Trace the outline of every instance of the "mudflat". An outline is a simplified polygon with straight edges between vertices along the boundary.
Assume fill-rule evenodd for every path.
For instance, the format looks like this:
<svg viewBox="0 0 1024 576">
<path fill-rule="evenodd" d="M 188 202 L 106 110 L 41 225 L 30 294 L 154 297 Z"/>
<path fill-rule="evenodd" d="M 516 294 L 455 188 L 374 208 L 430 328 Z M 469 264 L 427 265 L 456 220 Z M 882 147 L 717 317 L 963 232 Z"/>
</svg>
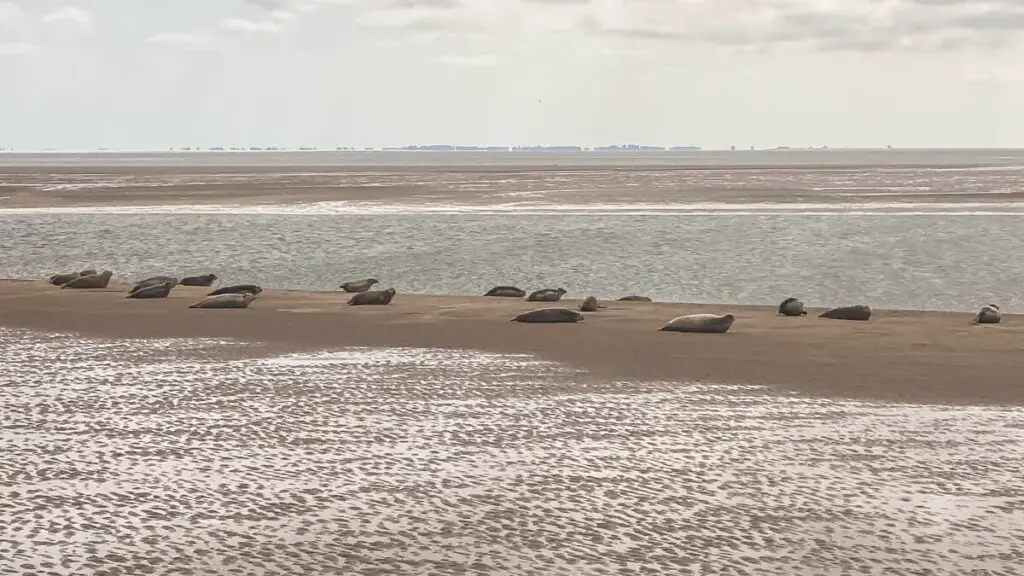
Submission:
<svg viewBox="0 0 1024 576">
<path fill-rule="evenodd" d="M 1009 314 L 997 325 L 973 325 L 968 313 L 877 310 L 868 323 L 817 318 L 820 309 L 810 309 L 807 317 L 778 317 L 774 306 L 611 301 L 578 324 L 521 324 L 509 321 L 520 312 L 553 304 L 576 309 L 580 300 L 564 299 L 558 304 L 525 302 L 521 299 L 399 293 L 389 306 L 347 307 L 349 293 L 267 290 L 246 310 L 203 310 L 186 308 L 212 289 L 177 286 L 166 300 L 127 300 L 128 285 L 114 285 L 102 290 L 63 290 L 40 281 L 0 280 L 0 326 L 113 338 L 214 337 L 264 343 L 261 348 L 281 353 L 354 347 L 419 347 L 524 353 L 574 366 L 602 379 L 758 384 L 814 395 L 910 402 L 973 404 L 1024 404 L 1024 379 L 1021 370 L 1024 347 L 1024 316 Z M 727 334 L 687 334 L 660 332 L 661 324 L 680 314 L 704 313 L 735 314 L 736 320 Z"/>
</svg>

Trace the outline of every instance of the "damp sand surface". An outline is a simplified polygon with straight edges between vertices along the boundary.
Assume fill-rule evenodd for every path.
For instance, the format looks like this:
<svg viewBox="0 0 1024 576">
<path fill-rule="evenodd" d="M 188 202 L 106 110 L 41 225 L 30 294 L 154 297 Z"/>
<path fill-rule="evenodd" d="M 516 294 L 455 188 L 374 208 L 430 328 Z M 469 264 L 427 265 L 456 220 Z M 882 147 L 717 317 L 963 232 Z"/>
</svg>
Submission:
<svg viewBox="0 0 1024 576">
<path fill-rule="evenodd" d="M 275 345 L 220 339 L 111 339 L 0 328 L 0 445 L 0 573 L 9 574 L 411 575 L 594 576 L 624 574 L 782 576 L 1019 574 L 1024 536 L 1024 412 L 1020 408 L 891 404 L 775 394 L 755 386 L 610 379 L 526 355 L 414 347 L 364 348 L 279 355 Z M 108 324 L 132 326 L 146 321 L 129 315 L 107 318 Z M 283 295 L 271 294 L 260 304 L 299 307 Z M 102 309 L 105 295 L 66 295 L 91 299 Z M 155 312 L 148 319 L 155 324 L 171 314 Z M 219 321 L 242 332 L 226 314 Z M 257 317 L 257 308 L 231 315 Z"/>
<path fill-rule="evenodd" d="M 347 293 L 267 290 L 246 310 L 189 310 L 209 289 L 177 287 L 167 300 L 126 300 L 127 285 L 114 285 L 104 290 L 63 290 L 38 281 L 4 281 L 0 283 L 0 326 L 76 333 L 94 337 L 135 338 L 227 338 L 261 343 L 276 354 L 348 347 L 416 347 L 526 354 L 582 369 L 596 377 L 626 380 L 756 384 L 809 395 L 911 402 L 975 404 L 1024 404 L 1024 380 L 1019 376 L 1024 343 L 1024 317 L 1008 313 L 999 325 L 973 325 L 969 313 L 876 310 L 869 323 L 818 319 L 819 309 L 811 309 L 808 317 L 778 318 L 773 307 L 652 302 L 606 302 L 608 306 L 577 324 L 535 325 L 509 321 L 520 312 L 549 305 L 502 298 L 398 294 L 390 305 L 349 307 Z M 729 332 L 721 335 L 664 333 L 657 328 L 676 315 L 704 312 L 734 314 L 737 319 Z M 578 300 L 563 300 L 559 305 L 576 308 Z"/>
</svg>

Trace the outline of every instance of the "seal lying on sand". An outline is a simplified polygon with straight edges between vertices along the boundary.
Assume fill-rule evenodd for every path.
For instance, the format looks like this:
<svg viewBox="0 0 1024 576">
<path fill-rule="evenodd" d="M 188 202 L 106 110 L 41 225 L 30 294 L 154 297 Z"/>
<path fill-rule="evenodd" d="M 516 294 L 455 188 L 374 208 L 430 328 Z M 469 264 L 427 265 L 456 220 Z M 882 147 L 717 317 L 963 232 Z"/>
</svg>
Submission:
<svg viewBox="0 0 1024 576">
<path fill-rule="evenodd" d="M 214 296 L 226 294 L 238 294 L 247 293 L 255 295 L 260 294 L 263 290 L 260 286 L 244 284 L 246 285 L 234 285 L 220 288 L 209 293 L 208 296 Z"/>
<path fill-rule="evenodd" d="M 521 298 L 526 296 L 525 290 L 512 286 L 496 286 L 487 292 L 484 296 L 501 297 L 510 297 Z"/>
<path fill-rule="evenodd" d="M 247 308 L 256 297 L 256 295 L 250 292 L 244 292 L 242 293 L 229 293 L 210 296 L 195 304 L 189 306 L 189 308 L 204 308 L 215 309 L 238 308 Z"/>
<path fill-rule="evenodd" d="M 587 296 L 581 303 L 579 306 L 579 310 L 583 312 L 594 312 L 598 311 L 599 305 L 598 301 L 595 296 Z"/>
<path fill-rule="evenodd" d="M 805 316 L 807 313 L 802 302 L 796 298 L 790 297 L 780 303 L 777 315 L 792 317 L 797 316 Z"/>
<path fill-rule="evenodd" d="M 872 311 L 869 305 L 855 305 L 851 306 L 837 307 L 826 311 L 819 315 L 819 317 L 842 320 L 868 321 L 872 315 Z"/>
<path fill-rule="evenodd" d="M 549 288 L 535 291 L 527 297 L 527 301 L 548 302 L 556 302 L 560 300 L 563 295 L 568 292 L 562 288 L 553 289 Z"/>
<path fill-rule="evenodd" d="M 62 285 L 61 288 L 90 289 L 101 289 L 107 287 L 112 276 L 112 271 L 105 271 L 100 274 L 93 274 L 85 276 L 80 276 Z"/>
<path fill-rule="evenodd" d="M 555 307 L 548 307 L 546 308 L 541 308 L 523 313 L 512 319 L 512 321 L 526 323 L 575 323 L 584 320 L 584 315 L 576 311 L 567 308 Z"/>
<path fill-rule="evenodd" d="M 988 306 L 983 306 L 978 314 L 974 317 L 974 323 L 981 324 L 998 324 L 1001 320 L 1001 314 L 998 306 L 994 304 L 989 304 Z"/>
<path fill-rule="evenodd" d="M 340 288 L 346 292 L 355 293 L 367 292 L 373 285 L 379 283 L 378 279 L 370 278 L 361 280 L 346 282 L 340 285 Z"/>
<path fill-rule="evenodd" d="M 634 295 L 629 295 L 631 296 L 626 296 L 618 299 L 618 301 L 629 301 L 646 302 L 650 302 L 653 300 L 649 297 Z"/>
<path fill-rule="evenodd" d="M 89 269 L 78 272 L 66 273 L 61 273 L 51 276 L 48 280 L 49 283 L 59 286 L 71 281 L 81 276 L 86 276 L 95 274 L 98 272 L 93 269 Z"/>
<path fill-rule="evenodd" d="M 389 289 L 380 291 L 366 291 L 356 294 L 348 300 L 348 304 L 353 306 L 362 305 L 386 305 L 390 303 L 396 293 L 394 287 Z"/>
<path fill-rule="evenodd" d="M 175 284 L 169 281 L 167 282 L 140 287 L 138 287 L 128 294 L 127 298 L 140 299 L 145 299 L 166 298 Z"/>
<path fill-rule="evenodd" d="M 130 291 L 131 295 L 143 289 L 154 286 L 161 286 L 166 283 L 170 283 L 172 287 L 178 283 L 178 279 L 176 277 L 164 276 L 156 276 L 147 278 L 137 282 Z"/>
<path fill-rule="evenodd" d="M 693 314 L 676 317 L 663 326 L 659 331 L 670 331 L 692 333 L 724 333 L 730 329 L 735 317 L 731 314 L 722 315 L 708 314 Z"/>
<path fill-rule="evenodd" d="M 181 279 L 180 284 L 183 286 L 210 287 L 218 277 L 213 273 L 197 276 L 190 276 Z"/>
</svg>

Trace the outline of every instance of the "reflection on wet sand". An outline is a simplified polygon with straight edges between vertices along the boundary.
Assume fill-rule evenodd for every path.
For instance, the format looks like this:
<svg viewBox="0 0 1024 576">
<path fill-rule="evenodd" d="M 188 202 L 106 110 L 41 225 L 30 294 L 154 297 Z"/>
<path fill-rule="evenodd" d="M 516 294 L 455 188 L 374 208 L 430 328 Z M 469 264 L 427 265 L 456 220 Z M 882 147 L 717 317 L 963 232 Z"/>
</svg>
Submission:
<svg viewBox="0 0 1024 576">
<path fill-rule="evenodd" d="M 965 574 L 974 569 L 1009 575 L 1024 561 L 1024 475 L 1022 471 L 1024 412 L 1018 409 L 882 405 L 770 395 L 754 387 L 603 381 L 528 357 L 426 349 L 353 349 L 315 356 L 264 357 L 259 345 L 197 340 L 108 341 L 0 330 L 0 445 L 0 526 L 0 573 L 77 574 L 624 574 Z"/>
</svg>

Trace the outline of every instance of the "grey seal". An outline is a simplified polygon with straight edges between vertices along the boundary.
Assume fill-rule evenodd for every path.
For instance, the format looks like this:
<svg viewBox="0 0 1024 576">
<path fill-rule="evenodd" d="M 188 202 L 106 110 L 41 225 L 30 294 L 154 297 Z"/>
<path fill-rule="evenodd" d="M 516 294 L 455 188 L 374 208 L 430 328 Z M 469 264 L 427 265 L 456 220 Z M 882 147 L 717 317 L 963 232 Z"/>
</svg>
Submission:
<svg viewBox="0 0 1024 576">
<path fill-rule="evenodd" d="M 172 287 L 178 283 L 178 278 L 167 276 L 155 276 L 153 277 L 147 278 L 137 282 L 130 291 L 130 293 L 135 293 L 140 290 L 153 286 L 160 286 L 166 283 L 170 283 Z"/>
<path fill-rule="evenodd" d="M 526 296 L 526 291 L 514 286 L 496 286 L 487 292 L 484 296 L 499 297 L 508 297 L 521 298 Z"/>
<path fill-rule="evenodd" d="M 353 306 L 364 305 L 386 305 L 390 303 L 397 292 L 393 287 L 386 290 L 374 291 L 366 291 L 356 294 L 349 299 L 348 304 Z"/>
<path fill-rule="evenodd" d="M 575 323 L 584 320 L 584 315 L 576 311 L 567 308 L 557 307 L 547 307 L 526 312 L 518 315 L 512 321 L 524 323 Z"/>
<path fill-rule="evenodd" d="M 229 293 L 208 296 L 198 303 L 188 306 L 192 308 L 225 309 L 232 308 L 247 308 L 256 297 L 255 293 L 247 292 Z"/>
<path fill-rule="evenodd" d="M 548 288 L 535 291 L 527 297 L 527 301 L 546 302 L 558 302 L 567 291 L 562 288 L 554 289 Z"/>
<path fill-rule="evenodd" d="M 594 312 L 598 311 L 599 305 L 598 301 L 596 297 L 591 295 L 586 297 L 579 305 L 579 310 L 583 312 Z"/>
<path fill-rule="evenodd" d="M 85 276 L 80 276 L 62 285 L 61 288 L 86 289 L 101 289 L 107 287 L 112 276 L 112 271 L 105 271 L 100 274 L 93 274 Z"/>
<path fill-rule="evenodd" d="M 244 285 L 235 285 L 222 287 L 209 293 L 208 296 L 214 296 L 226 294 L 236 294 L 249 293 L 255 295 L 260 294 L 263 290 L 260 286 L 256 285 L 242 284 Z"/>
<path fill-rule="evenodd" d="M 801 316 L 806 316 L 807 312 L 804 307 L 803 302 L 793 297 L 789 297 L 781 302 L 778 308 L 777 315 L 790 317 Z"/>
<path fill-rule="evenodd" d="M 92 275 L 97 273 L 97 271 L 93 269 L 88 269 L 78 272 L 64 273 L 60 273 L 50 276 L 48 280 L 49 283 L 59 286 L 71 281 L 78 277 Z"/>
<path fill-rule="evenodd" d="M 355 293 L 360 293 L 368 291 L 375 284 L 379 283 L 378 279 L 370 278 L 360 280 L 346 282 L 340 285 L 340 288 L 346 292 Z"/>
<path fill-rule="evenodd" d="M 1001 313 L 998 306 L 994 304 L 990 304 L 986 306 L 983 306 L 978 314 L 974 317 L 974 323 L 979 324 L 998 324 L 1001 320 Z"/>
<path fill-rule="evenodd" d="M 692 314 L 677 317 L 666 323 L 659 331 L 665 331 L 695 333 L 724 333 L 730 329 L 735 317 L 731 314 L 722 315 L 708 314 Z"/>
<path fill-rule="evenodd" d="M 850 306 L 836 307 L 825 311 L 818 317 L 841 320 L 868 321 L 872 314 L 872 310 L 869 305 L 854 305 Z"/>
<path fill-rule="evenodd" d="M 195 276 L 190 276 L 182 278 L 180 282 L 181 286 L 206 287 L 210 287 L 219 278 L 214 274 L 210 273 L 210 274 Z"/>
<path fill-rule="evenodd" d="M 166 298 L 175 284 L 169 281 L 158 284 L 154 284 L 141 287 L 134 289 L 128 294 L 127 298 L 140 299 L 147 299 Z"/>
<path fill-rule="evenodd" d="M 626 301 L 647 302 L 651 302 L 652 300 L 651 298 L 644 296 L 633 295 L 629 295 L 618 299 L 618 301 Z"/>
</svg>

